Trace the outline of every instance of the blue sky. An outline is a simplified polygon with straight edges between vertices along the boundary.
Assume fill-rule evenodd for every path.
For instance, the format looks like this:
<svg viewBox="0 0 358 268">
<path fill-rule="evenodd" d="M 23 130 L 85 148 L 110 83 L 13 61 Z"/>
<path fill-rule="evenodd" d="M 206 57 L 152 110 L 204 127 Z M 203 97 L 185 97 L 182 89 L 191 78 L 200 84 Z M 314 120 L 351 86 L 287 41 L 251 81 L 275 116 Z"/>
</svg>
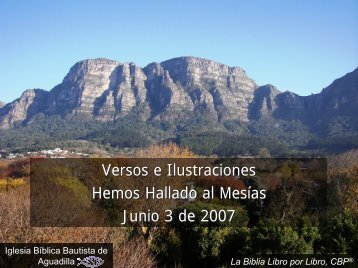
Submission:
<svg viewBox="0 0 358 268">
<path fill-rule="evenodd" d="M 270 83 L 282 90 L 289 90 L 302 95 L 317 93 L 335 79 L 358 67 L 358 0 L 272 0 L 247 0 L 243 1 L 233 0 L 201 1 L 197 0 L 115 1 L 104 0 L 100 1 L 82 0 L 20 1 L 0 0 L 0 100 L 8 102 L 18 97 L 26 88 L 41 88 L 49 90 L 61 81 L 73 64 L 79 60 L 102 57 L 114 59 L 121 62 L 130 61 L 142 66 L 154 61 L 162 61 L 173 57 L 190 55 L 207 58 L 232 66 L 240 66 L 260 85 Z"/>
</svg>

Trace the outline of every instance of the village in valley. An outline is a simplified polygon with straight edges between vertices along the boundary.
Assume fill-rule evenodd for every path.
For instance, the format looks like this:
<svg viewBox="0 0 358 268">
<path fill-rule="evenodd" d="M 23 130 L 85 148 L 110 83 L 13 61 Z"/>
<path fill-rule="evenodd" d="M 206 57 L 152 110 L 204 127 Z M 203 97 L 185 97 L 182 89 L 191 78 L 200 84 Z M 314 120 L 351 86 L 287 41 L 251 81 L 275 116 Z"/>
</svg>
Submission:
<svg viewBox="0 0 358 268">
<path fill-rule="evenodd" d="M 25 158 L 37 157 L 50 158 L 76 158 L 80 157 L 85 158 L 90 156 L 90 154 L 68 150 L 65 150 L 60 148 L 57 148 L 53 149 L 47 149 L 39 151 L 31 151 L 23 153 L 9 153 L 5 151 L 0 151 L 0 159 L 6 159 L 11 160 Z"/>
</svg>

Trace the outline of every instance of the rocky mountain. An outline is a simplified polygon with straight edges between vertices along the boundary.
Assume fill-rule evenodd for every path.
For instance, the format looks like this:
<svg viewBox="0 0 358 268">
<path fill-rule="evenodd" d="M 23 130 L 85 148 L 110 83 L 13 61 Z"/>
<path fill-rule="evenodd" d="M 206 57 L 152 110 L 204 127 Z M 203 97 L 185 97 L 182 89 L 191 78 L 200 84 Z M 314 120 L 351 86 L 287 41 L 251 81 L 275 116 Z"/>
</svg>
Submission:
<svg viewBox="0 0 358 268">
<path fill-rule="evenodd" d="M 272 120 L 297 120 L 313 129 L 320 124 L 329 125 L 334 118 L 341 117 L 356 119 L 358 110 L 358 69 L 336 80 L 330 85 L 317 94 L 306 96 L 300 96 L 291 92 L 281 92 L 272 85 L 258 86 L 255 81 L 248 77 L 243 69 L 229 66 L 205 59 L 192 57 L 179 57 L 159 63 L 152 63 L 143 68 L 131 63 L 123 63 L 106 59 L 94 59 L 81 61 L 75 64 L 60 84 L 49 91 L 38 89 L 26 90 L 20 98 L 0 108 L 0 128 L 5 129 L 13 128 L 16 124 L 26 125 L 35 115 L 42 114 L 46 116 L 57 115 L 71 119 L 109 121 L 124 117 L 133 112 L 145 121 L 156 120 L 173 122 L 177 120 L 198 116 L 203 116 L 212 122 L 221 124 L 227 121 L 236 120 L 242 122 L 248 122 L 267 119 Z"/>
<path fill-rule="evenodd" d="M 4 105 L 5 106 L 6 103 L 5 103 L 1 101 L 0 102 L 0 107 L 1 109 Z"/>
<path fill-rule="evenodd" d="M 20 98 L 12 102 L 7 104 L 0 109 L 0 128 L 9 128 L 13 126 L 17 122 L 24 123 L 34 115 L 42 111 L 46 104 L 49 93 L 46 91 L 38 89 L 30 89 L 25 91 L 24 91 Z"/>
<path fill-rule="evenodd" d="M 26 123 L 35 113 L 58 114 L 69 117 L 89 118 L 99 120 L 113 120 L 126 115 L 131 111 L 135 109 L 142 112 L 146 119 L 159 118 L 165 120 L 169 120 L 184 116 L 188 113 L 198 112 L 206 115 L 216 121 L 223 121 L 227 119 L 238 119 L 248 121 L 248 108 L 257 87 L 254 81 L 248 77 L 242 69 L 237 67 L 229 67 L 209 60 L 190 57 L 182 57 L 159 63 L 153 63 L 141 68 L 132 63 L 122 63 L 105 59 L 85 60 L 74 65 L 64 79 L 63 82 L 48 92 L 40 90 L 26 90 L 21 97 L 0 110 L 0 127 L 5 128 L 11 128 L 16 121 Z"/>
<path fill-rule="evenodd" d="M 358 69 L 357 69 L 336 80 L 330 85 L 317 94 L 313 94 L 309 96 L 300 96 L 291 92 L 280 93 L 275 87 L 268 85 L 258 88 L 255 93 L 255 101 L 253 104 L 253 109 L 254 117 L 266 116 L 269 115 L 275 118 L 290 120 L 291 119 L 298 119 L 303 121 L 312 123 L 322 119 L 330 119 L 337 116 L 357 116 L 358 108 Z"/>
</svg>

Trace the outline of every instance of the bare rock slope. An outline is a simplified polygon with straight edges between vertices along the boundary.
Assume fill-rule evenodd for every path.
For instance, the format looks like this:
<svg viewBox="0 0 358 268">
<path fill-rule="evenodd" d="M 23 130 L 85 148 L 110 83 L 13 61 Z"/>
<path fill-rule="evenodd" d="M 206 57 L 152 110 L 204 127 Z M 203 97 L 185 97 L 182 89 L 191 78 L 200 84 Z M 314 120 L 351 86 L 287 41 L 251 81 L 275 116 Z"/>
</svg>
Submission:
<svg viewBox="0 0 358 268">
<path fill-rule="evenodd" d="M 20 98 L 0 108 L 0 128 L 4 129 L 13 127 L 16 122 L 25 124 L 35 115 L 41 113 L 48 115 L 58 114 L 67 118 L 91 119 L 104 121 L 113 120 L 125 116 L 130 112 L 141 113 L 146 120 L 174 120 L 185 117 L 189 114 L 202 114 L 214 122 L 220 123 L 229 120 L 239 120 L 245 122 L 267 118 L 290 120 L 298 120 L 311 124 L 323 118 L 335 116 L 356 116 L 358 109 L 358 69 L 336 80 L 319 94 L 308 96 L 300 96 L 290 92 L 281 92 L 272 85 L 258 86 L 255 81 L 248 77 L 243 69 L 229 66 L 205 59 L 192 57 L 181 57 L 158 63 L 152 63 L 143 68 L 131 63 L 123 63 L 106 59 L 92 59 L 79 62 L 72 67 L 61 83 L 49 91 L 37 89 L 26 90 Z"/>
</svg>

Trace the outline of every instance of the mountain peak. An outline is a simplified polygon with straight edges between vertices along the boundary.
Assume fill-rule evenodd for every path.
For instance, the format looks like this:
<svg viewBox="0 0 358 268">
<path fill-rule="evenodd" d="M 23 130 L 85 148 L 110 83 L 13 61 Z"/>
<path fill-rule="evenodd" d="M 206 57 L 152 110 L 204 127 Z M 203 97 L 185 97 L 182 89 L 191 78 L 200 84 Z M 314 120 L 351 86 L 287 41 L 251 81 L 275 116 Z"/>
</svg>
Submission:
<svg viewBox="0 0 358 268">
<path fill-rule="evenodd" d="M 103 121 L 114 120 L 127 115 L 131 112 L 137 113 L 145 120 L 185 120 L 192 116 L 201 115 L 214 122 L 224 122 L 228 120 L 237 120 L 245 122 L 266 117 L 277 119 L 310 121 L 321 118 L 323 114 L 344 115 L 350 115 L 357 110 L 358 69 L 335 81 L 328 87 L 320 93 L 313 96 L 302 97 L 290 92 L 281 93 L 277 88 L 272 85 L 257 86 L 255 82 L 247 76 L 244 70 L 238 67 L 232 67 L 208 59 L 188 56 L 171 59 L 160 63 L 152 63 L 143 68 L 138 67 L 133 63 L 121 63 L 117 61 L 103 58 L 89 59 L 77 62 L 70 70 L 61 83 L 55 87 L 49 92 L 38 89 L 26 90 L 20 98 L 0 108 L 0 128 L 10 128 L 18 121 L 25 124 L 35 115 L 39 113 L 47 115 L 60 115 L 66 118 L 94 119 Z"/>
<path fill-rule="evenodd" d="M 177 63 L 184 64 L 182 63 L 191 64 L 218 64 L 225 65 L 208 59 L 199 57 L 189 56 L 180 56 L 182 57 L 177 57 L 161 62 L 161 64 L 172 63 Z"/>
<path fill-rule="evenodd" d="M 178 57 L 167 60 L 160 63 L 162 65 L 166 66 L 175 65 L 173 66 L 182 65 L 191 66 L 201 68 L 208 68 L 208 66 L 216 66 L 222 68 L 234 69 L 238 69 L 242 71 L 243 72 L 245 72 L 242 68 L 238 67 L 231 67 L 222 63 L 208 59 L 199 57 L 189 56 L 181 56 L 183 57 Z"/>
<path fill-rule="evenodd" d="M 219 83 L 236 84 L 237 86 L 237 82 L 247 80 L 251 87 L 256 87 L 254 81 L 247 77 L 246 72 L 242 68 L 238 67 L 230 67 L 224 64 L 214 61 L 208 59 L 189 56 L 184 57 L 180 57 L 161 62 L 160 64 L 164 69 L 168 71 L 173 80 L 183 82 L 186 84 L 192 84 L 204 82 L 208 83 L 211 81 L 220 80 Z"/>
<path fill-rule="evenodd" d="M 64 78 L 63 83 L 74 83 L 83 81 L 85 77 L 96 76 L 101 76 L 109 72 L 112 72 L 114 68 L 121 64 L 114 60 L 103 58 L 97 58 L 95 59 L 88 59 L 80 61 L 73 65 L 68 73 Z"/>
<path fill-rule="evenodd" d="M 344 90 L 349 91 L 358 95 L 358 66 L 356 69 L 339 78 L 335 80 L 327 87 L 322 90 L 322 93 L 325 94 L 334 93 L 331 91 L 336 90 Z"/>
<path fill-rule="evenodd" d="M 47 92 L 46 90 L 37 88 L 32 88 L 34 89 L 28 89 L 23 92 L 20 98 L 20 99 L 29 97 L 34 95 L 44 93 L 42 92 Z"/>
<path fill-rule="evenodd" d="M 98 58 L 94 59 L 88 59 L 80 61 L 76 63 L 71 67 L 69 72 L 65 78 L 73 79 L 73 75 L 75 74 L 75 76 L 81 75 L 85 75 L 88 73 L 105 71 L 106 67 L 110 67 L 119 65 L 120 63 L 114 60 L 112 60 L 104 58 Z"/>
<path fill-rule="evenodd" d="M 46 99 L 49 93 L 50 92 L 40 89 L 28 89 L 22 93 L 21 97 L 10 103 L 1 108 L 0 109 L 0 128 L 10 128 L 17 122 L 23 122 L 30 118 L 36 114 L 42 111 L 46 103 Z"/>
<path fill-rule="evenodd" d="M 77 62 L 76 64 L 110 64 L 115 63 L 119 64 L 119 62 L 111 59 L 103 58 L 95 58 L 93 59 L 88 59 L 82 60 Z"/>
</svg>

